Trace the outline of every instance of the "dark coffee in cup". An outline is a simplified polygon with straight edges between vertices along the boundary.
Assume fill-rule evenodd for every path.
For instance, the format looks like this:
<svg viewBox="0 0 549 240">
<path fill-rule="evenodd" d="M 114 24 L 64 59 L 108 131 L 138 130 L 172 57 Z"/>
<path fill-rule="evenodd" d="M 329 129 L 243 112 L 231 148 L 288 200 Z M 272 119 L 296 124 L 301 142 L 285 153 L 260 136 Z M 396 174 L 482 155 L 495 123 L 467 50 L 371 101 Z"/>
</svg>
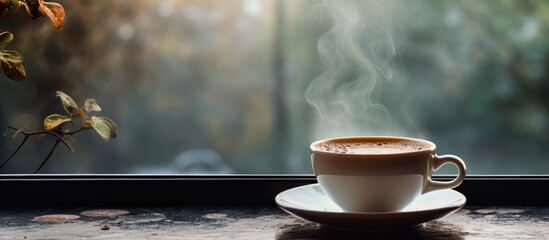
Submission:
<svg viewBox="0 0 549 240">
<path fill-rule="evenodd" d="M 381 138 L 376 140 L 368 141 L 364 141 L 364 139 L 335 139 L 331 141 L 323 142 L 316 145 L 317 149 L 329 152 L 347 154 L 390 154 L 412 152 L 426 149 L 430 147 L 430 145 L 415 141 L 411 141 L 404 139 L 396 139 L 389 138 L 385 139 Z"/>
</svg>

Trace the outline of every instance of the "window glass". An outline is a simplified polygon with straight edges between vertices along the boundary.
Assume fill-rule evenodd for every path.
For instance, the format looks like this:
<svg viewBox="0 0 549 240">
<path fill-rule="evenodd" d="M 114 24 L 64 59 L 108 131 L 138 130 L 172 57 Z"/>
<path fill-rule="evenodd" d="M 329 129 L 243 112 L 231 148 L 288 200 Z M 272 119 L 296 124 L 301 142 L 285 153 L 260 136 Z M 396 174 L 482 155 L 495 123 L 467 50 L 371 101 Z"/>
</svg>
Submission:
<svg viewBox="0 0 549 240">
<path fill-rule="evenodd" d="M 106 142 L 93 129 L 76 133 L 64 140 L 74 148 L 73 153 L 61 142 L 39 173 L 168 173 L 187 174 L 312 173 L 308 147 L 311 142 L 323 138 L 356 135 L 390 135 L 423 138 L 437 143 L 439 154 L 455 154 L 465 159 L 470 174 L 543 174 L 549 172 L 549 82 L 547 69 L 549 57 L 549 3 L 542 1 L 400 1 L 232 0 L 228 1 L 180 0 L 69 0 L 56 0 L 65 8 L 65 20 L 62 30 L 55 29 L 46 17 L 30 20 L 24 9 L 0 19 L 0 32 L 10 31 L 15 38 L 2 49 L 19 51 L 23 57 L 27 78 L 19 82 L 0 76 L 0 128 L 7 129 L 6 136 L 0 138 L 0 161 L 7 159 L 25 138 L 23 133 L 8 129 L 8 125 L 26 132 L 43 130 L 44 118 L 51 114 L 67 114 L 56 94 L 58 90 L 72 97 L 80 107 L 87 98 L 94 98 L 103 111 L 88 113 L 95 116 L 107 116 L 118 125 L 117 137 Z M 31 173 L 39 167 L 57 141 L 51 134 L 30 136 L 17 154 L 1 169 L 0 173 Z M 80 121 L 73 125 L 65 124 L 65 129 L 79 129 Z M 440 173 L 454 173 L 451 166 Z"/>
</svg>

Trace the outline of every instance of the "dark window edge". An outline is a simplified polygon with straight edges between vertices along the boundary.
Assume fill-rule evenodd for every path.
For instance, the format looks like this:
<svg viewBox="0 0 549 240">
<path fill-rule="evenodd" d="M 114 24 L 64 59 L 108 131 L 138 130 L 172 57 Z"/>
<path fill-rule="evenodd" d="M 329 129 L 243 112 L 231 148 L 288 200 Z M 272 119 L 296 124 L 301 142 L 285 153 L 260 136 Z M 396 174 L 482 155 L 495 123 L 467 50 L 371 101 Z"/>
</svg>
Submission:
<svg viewBox="0 0 549 240">
<path fill-rule="evenodd" d="M 314 176 L 309 175 L 152 175 L 110 174 L 106 175 L 86 174 L 61 174 L 13 175 L 0 175 L 0 207 L 77 206 L 170 206 L 213 205 L 217 206 L 232 205 L 269 205 L 274 206 L 274 197 L 280 192 L 297 186 L 316 183 Z M 549 176 L 502 176 L 468 176 L 465 180 L 456 190 L 464 194 L 467 198 L 467 206 L 549 206 Z M 435 180 L 450 180 L 448 176 L 434 176 Z"/>
</svg>

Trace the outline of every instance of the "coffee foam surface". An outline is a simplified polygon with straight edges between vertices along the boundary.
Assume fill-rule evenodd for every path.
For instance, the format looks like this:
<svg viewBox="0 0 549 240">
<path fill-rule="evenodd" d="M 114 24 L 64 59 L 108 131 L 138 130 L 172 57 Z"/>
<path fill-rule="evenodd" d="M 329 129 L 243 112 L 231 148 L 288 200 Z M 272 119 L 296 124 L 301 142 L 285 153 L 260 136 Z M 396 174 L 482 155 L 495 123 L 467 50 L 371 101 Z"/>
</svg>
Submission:
<svg viewBox="0 0 549 240">
<path fill-rule="evenodd" d="M 319 150 L 329 152 L 347 154 L 391 154 L 407 152 L 412 152 L 427 149 L 429 146 L 425 144 L 417 142 L 407 141 L 398 141 L 394 142 L 390 141 L 370 141 L 366 142 L 358 141 L 335 141 L 333 142 L 326 142 L 317 144 L 316 146 Z"/>
</svg>

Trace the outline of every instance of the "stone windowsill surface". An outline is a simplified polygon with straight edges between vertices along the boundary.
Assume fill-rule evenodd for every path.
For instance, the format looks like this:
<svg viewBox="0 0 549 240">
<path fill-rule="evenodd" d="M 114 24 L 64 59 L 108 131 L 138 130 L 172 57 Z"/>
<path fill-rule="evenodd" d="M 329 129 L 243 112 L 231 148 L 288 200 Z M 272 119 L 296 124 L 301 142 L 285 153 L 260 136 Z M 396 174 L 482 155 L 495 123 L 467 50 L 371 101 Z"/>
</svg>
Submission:
<svg viewBox="0 0 549 240">
<path fill-rule="evenodd" d="M 110 209 L 76 208 L 0 209 L 0 239 L 79 239 L 83 238 L 96 239 L 213 239 L 336 239 L 390 238 L 423 239 L 549 239 L 549 208 L 519 207 L 466 207 L 444 218 L 424 224 L 420 228 L 396 232 L 374 233 L 352 233 L 336 231 L 324 228 L 317 224 L 296 218 L 275 207 L 187 207 L 165 208 L 124 208 Z"/>
</svg>

